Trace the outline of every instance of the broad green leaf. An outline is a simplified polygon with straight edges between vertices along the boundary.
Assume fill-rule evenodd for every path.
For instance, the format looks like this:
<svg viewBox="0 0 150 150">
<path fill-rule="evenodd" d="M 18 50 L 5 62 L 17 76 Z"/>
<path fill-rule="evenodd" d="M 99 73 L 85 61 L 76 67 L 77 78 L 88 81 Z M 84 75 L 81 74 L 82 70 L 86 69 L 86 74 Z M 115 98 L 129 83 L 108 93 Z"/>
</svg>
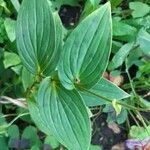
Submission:
<svg viewBox="0 0 150 150">
<path fill-rule="evenodd" d="M 48 75 L 55 70 L 56 66 L 58 62 L 61 48 L 62 40 L 62 35 L 61 24 L 59 18 L 57 14 L 52 14 L 50 6 L 48 1 L 46 0 L 24 0 L 22 3 L 18 16 L 17 23 L 17 29 L 16 33 L 17 39 L 17 45 L 20 57 L 21 57 L 23 63 L 27 69 L 28 70 L 33 74 L 41 74 Z"/>
<path fill-rule="evenodd" d="M 140 47 L 143 51 L 144 53 L 150 56 L 150 34 L 144 30 L 142 29 L 139 33 L 138 37 L 138 41 L 140 45 Z"/>
<path fill-rule="evenodd" d="M 82 86 L 88 88 L 90 88 L 96 84 L 100 79 L 107 65 L 109 57 L 111 45 L 111 37 L 112 39 L 111 30 L 111 17 L 110 4 L 109 2 L 92 13 L 81 22 L 78 26 L 69 36 L 64 45 L 63 51 L 61 57 L 60 63 L 58 69 L 59 73 L 59 77 L 64 87 L 68 89 L 72 89 L 76 86 Z"/>
<path fill-rule="evenodd" d="M 137 30 L 136 28 L 125 23 L 120 21 L 118 21 L 114 19 L 113 22 L 113 35 L 114 39 L 116 39 L 120 41 L 128 41 L 126 42 L 132 41 L 136 39 Z"/>
<path fill-rule="evenodd" d="M 16 21 L 13 20 L 9 18 L 8 18 L 4 20 L 6 21 L 4 23 L 5 27 L 8 37 L 12 43 L 16 38 L 16 32 L 15 34 L 16 26 Z"/>
<path fill-rule="evenodd" d="M 114 56 L 110 65 L 111 65 L 111 69 L 114 69 L 122 65 L 129 53 L 133 47 L 134 45 L 134 43 L 128 43 L 124 45 L 123 45 Z"/>
<path fill-rule="evenodd" d="M 40 115 L 39 110 L 36 103 L 32 101 L 34 101 L 34 98 L 33 98 L 28 101 L 28 105 L 29 111 L 33 121 L 37 124 L 36 125 L 40 130 L 48 135 L 51 135 L 51 133 L 50 133 L 48 128 L 45 124 L 43 120 Z"/>
<path fill-rule="evenodd" d="M 125 92 L 121 89 L 111 82 L 103 78 L 96 84 L 96 85 L 89 90 L 90 91 L 96 94 L 113 100 L 114 99 L 119 100 L 129 97 L 130 95 Z M 103 99 L 93 95 L 85 91 L 82 91 L 80 92 L 87 106 L 96 106 L 106 104 L 108 103 Z"/>
<path fill-rule="evenodd" d="M 4 66 L 6 69 L 12 66 L 15 66 L 19 64 L 20 62 L 21 64 L 21 61 L 18 55 L 12 52 L 9 52 L 5 51 L 4 54 L 4 62 L 3 60 Z"/>
<path fill-rule="evenodd" d="M 20 7 L 20 5 L 19 0 L 11 0 L 12 3 L 17 12 L 19 11 Z"/>
<path fill-rule="evenodd" d="M 143 16 L 147 15 L 150 11 L 150 6 L 147 5 L 147 4 L 140 2 L 130 2 L 129 5 L 130 9 L 133 10 L 132 14 L 133 18 L 143 17 Z"/>
<path fill-rule="evenodd" d="M 37 106 L 39 113 L 41 119 L 42 117 L 42 122 L 37 121 L 34 123 L 40 124 L 41 122 L 42 126 L 44 126 L 49 129 L 49 133 L 50 131 L 55 138 L 62 144 L 70 150 L 88 150 L 90 145 L 90 137 L 91 135 L 90 122 L 86 107 L 85 106 L 82 99 L 76 90 L 69 91 L 64 88 L 51 79 L 47 78 L 43 80 L 41 84 L 38 92 L 38 96 L 36 102 L 37 102 Z M 36 115 L 31 117 L 36 119 Z M 29 108 L 31 109 L 30 105 Z M 32 112 L 34 111 L 33 109 Z"/>
</svg>

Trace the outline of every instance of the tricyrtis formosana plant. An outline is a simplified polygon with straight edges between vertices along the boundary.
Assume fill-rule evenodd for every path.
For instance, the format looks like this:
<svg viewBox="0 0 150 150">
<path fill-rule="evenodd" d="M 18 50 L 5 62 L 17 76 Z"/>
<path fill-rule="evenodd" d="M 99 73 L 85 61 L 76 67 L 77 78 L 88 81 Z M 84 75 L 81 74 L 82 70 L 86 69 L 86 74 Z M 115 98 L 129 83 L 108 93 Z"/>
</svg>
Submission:
<svg viewBox="0 0 150 150">
<path fill-rule="evenodd" d="M 108 81 L 102 78 L 102 76 L 106 68 L 110 54 L 112 38 L 112 27 L 110 3 L 105 4 L 86 17 L 70 34 L 65 42 L 63 42 L 63 31 L 61 22 L 57 14 L 52 12 L 50 5 L 48 0 L 23 0 L 18 16 L 17 23 L 17 45 L 19 54 L 26 69 L 35 76 L 35 80 L 33 84 L 29 89 L 27 93 L 27 98 L 29 110 L 32 117 L 37 126 L 45 133 L 54 135 L 58 141 L 70 150 L 88 150 L 90 145 L 91 135 L 91 124 L 87 109 L 89 99 L 93 100 L 93 106 L 103 104 L 105 103 L 104 99 L 98 99 L 94 93 L 98 93 L 98 89 L 102 89 L 104 92 L 100 95 L 110 95 L 110 98 L 118 100 L 129 96 L 129 95 Z M 117 92 L 117 94 L 111 96 L 109 92 Z"/>
</svg>

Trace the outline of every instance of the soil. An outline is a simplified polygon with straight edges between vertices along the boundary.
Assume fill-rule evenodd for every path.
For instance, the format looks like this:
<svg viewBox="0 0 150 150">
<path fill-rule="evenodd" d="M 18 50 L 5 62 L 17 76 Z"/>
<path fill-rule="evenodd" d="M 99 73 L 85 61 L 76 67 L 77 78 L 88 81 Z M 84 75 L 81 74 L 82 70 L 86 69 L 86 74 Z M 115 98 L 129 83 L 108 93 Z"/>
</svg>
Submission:
<svg viewBox="0 0 150 150">
<path fill-rule="evenodd" d="M 75 6 L 74 7 L 69 5 L 63 5 L 60 7 L 59 14 L 59 15 L 64 26 L 64 27 L 69 28 L 73 27 L 79 20 L 80 15 L 81 11 L 81 7 Z"/>
<path fill-rule="evenodd" d="M 111 150 L 113 146 L 117 144 L 122 143 L 127 139 L 127 131 L 125 129 L 124 125 L 120 126 L 121 127 L 117 126 L 114 128 L 114 129 L 110 128 L 107 122 L 106 123 L 107 115 L 108 114 L 103 113 L 97 117 L 94 121 L 94 129 L 92 139 L 92 144 L 99 145 L 103 147 L 103 150 Z M 118 129 L 116 130 L 118 130 L 116 133 L 115 129 L 117 127 Z M 124 148 L 125 150 L 125 145 Z"/>
</svg>

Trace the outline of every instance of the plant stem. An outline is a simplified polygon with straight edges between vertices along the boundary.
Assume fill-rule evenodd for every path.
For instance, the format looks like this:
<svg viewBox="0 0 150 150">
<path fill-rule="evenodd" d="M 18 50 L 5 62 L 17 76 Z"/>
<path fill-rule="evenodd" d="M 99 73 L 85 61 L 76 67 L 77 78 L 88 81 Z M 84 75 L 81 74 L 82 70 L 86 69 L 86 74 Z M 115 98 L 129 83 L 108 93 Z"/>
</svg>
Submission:
<svg viewBox="0 0 150 150">
<path fill-rule="evenodd" d="M 129 73 L 127 65 L 127 58 L 125 62 L 126 66 L 126 72 L 128 76 L 131 88 L 135 97 L 137 97 L 137 95 L 134 88 L 133 82 Z"/>
<path fill-rule="evenodd" d="M 135 111 L 136 113 L 139 117 L 139 119 L 143 125 L 147 132 L 150 137 L 150 133 L 144 120 L 141 114 L 139 113 L 141 112 Z"/>
<path fill-rule="evenodd" d="M 146 109 L 138 108 L 134 106 L 128 104 L 121 101 L 116 101 L 116 103 L 126 108 L 126 109 L 140 111 L 149 112 L 150 110 L 150 109 Z M 106 101 L 110 103 L 112 103 L 113 100 L 102 96 L 95 93 L 89 90 L 87 90 L 87 89 L 80 86 L 81 89 L 97 97 Z"/>
<path fill-rule="evenodd" d="M 140 126 L 138 122 L 131 111 L 130 110 L 128 111 L 131 116 L 137 125 L 139 128 Z"/>
<path fill-rule="evenodd" d="M 29 113 L 22 113 L 24 114 L 20 114 L 11 121 L 8 125 L 8 127 L 12 125 L 16 120 L 23 116 L 29 115 Z"/>
</svg>

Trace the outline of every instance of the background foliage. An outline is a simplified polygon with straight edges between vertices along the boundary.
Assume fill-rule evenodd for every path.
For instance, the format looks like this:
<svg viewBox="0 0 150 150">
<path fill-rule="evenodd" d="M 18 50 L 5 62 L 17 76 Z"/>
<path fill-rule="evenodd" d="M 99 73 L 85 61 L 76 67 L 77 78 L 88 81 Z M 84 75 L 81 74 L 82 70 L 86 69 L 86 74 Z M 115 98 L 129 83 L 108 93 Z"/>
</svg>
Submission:
<svg viewBox="0 0 150 150">
<path fill-rule="evenodd" d="M 106 75 L 98 84 L 93 87 L 91 91 L 107 98 L 119 100 L 120 103 L 124 102 L 129 105 L 146 109 L 150 106 L 149 102 L 150 80 L 149 73 L 150 75 L 150 2 L 145 0 L 129 0 L 125 1 L 121 0 L 110 0 L 111 3 L 112 13 L 113 37 L 111 53 Z M 19 27 L 16 28 L 16 21 L 21 1 L 15 0 L 8 1 L 0 0 L 0 97 L 0 146 L 0 150 L 5 150 L 13 148 L 18 149 L 28 149 L 37 150 L 42 147 L 55 149 L 59 149 L 63 147 L 53 136 L 47 136 L 41 132 L 37 128 L 30 117 L 27 107 L 26 101 L 24 99 L 30 90 L 35 79 L 31 73 L 23 67 L 18 52 L 16 44 L 16 31 L 21 35 Z M 53 27 L 57 21 L 58 23 L 63 22 L 62 30 L 58 25 L 56 32 L 62 32 L 62 35 L 66 43 L 71 41 L 66 41 L 67 37 L 72 33 L 74 28 L 81 24 L 82 20 L 92 13 L 95 10 L 105 3 L 105 1 L 95 0 L 80 1 L 72 0 L 65 0 L 59 1 L 55 0 L 50 2 L 53 9 L 55 16 L 53 20 Z M 129 119 L 133 116 L 141 123 L 140 114 L 136 118 L 136 111 L 128 111 L 125 106 L 123 108 L 118 105 L 114 101 L 112 105 L 103 100 L 101 96 L 101 101 L 87 93 L 80 91 L 81 95 L 84 97 L 86 105 L 91 107 L 91 110 L 96 110 L 107 114 L 107 122 L 115 122 L 121 125 L 129 120 L 129 124 L 132 124 Z M 78 7 L 80 11 L 77 19 L 69 21 L 69 25 L 66 26 L 63 19 L 60 21 L 58 18 L 57 11 L 62 19 L 63 14 L 59 11 L 62 9 L 61 5 L 70 5 L 73 7 Z M 129 137 L 140 139 L 148 137 L 145 130 L 140 128 L 134 123 L 137 127 L 131 126 L 133 127 L 128 126 Z M 46 61 L 44 65 L 39 63 L 39 66 L 30 68 L 32 73 L 36 72 L 33 68 L 36 68 L 37 73 L 42 68 L 45 74 L 50 74 L 51 71 L 46 69 L 47 60 L 39 54 L 40 62 Z M 111 84 L 111 87 L 106 79 L 115 82 L 115 80 L 119 81 L 119 86 L 127 92 L 126 93 L 116 86 Z M 61 44 L 55 41 L 55 45 L 48 45 L 51 47 L 61 47 Z M 91 145 L 89 149 L 94 150 L 100 149 L 100 147 Z M 142 117 L 148 126 L 149 124 L 148 119 L 143 115 Z M 110 25 L 107 20 L 106 25 L 102 28 L 106 29 Z M 90 111 L 91 116 L 95 115 L 95 111 Z M 87 24 L 86 22 L 80 30 L 83 30 Z M 32 15 L 32 9 L 31 7 L 29 16 Z M 76 66 L 74 72 L 79 71 Z M 27 14 L 24 19 L 29 19 Z M 45 35 L 53 31 L 48 30 L 48 31 Z M 138 136 L 140 133 L 144 133 L 140 137 Z M 39 28 L 42 25 L 38 22 Z M 82 83 L 86 84 L 87 79 Z M 42 55 L 47 55 L 47 51 Z M 36 109 L 34 105 L 29 105 Z M 43 45 L 42 40 L 39 44 Z M 64 82 L 65 77 L 61 78 Z M 82 41 L 77 41 L 78 43 L 82 43 Z M 129 98 L 128 92 L 131 96 Z M 18 38 L 21 40 L 20 35 Z M 49 66 L 53 61 L 53 59 L 50 63 Z M 73 40 L 73 37 L 69 39 Z M 146 128 L 150 129 L 142 124 Z M 30 65 L 33 64 L 29 62 Z M 60 75 L 63 71 L 62 69 Z M 90 87 L 94 84 L 88 86 Z M 137 132 L 137 134 L 132 134 Z"/>
</svg>

